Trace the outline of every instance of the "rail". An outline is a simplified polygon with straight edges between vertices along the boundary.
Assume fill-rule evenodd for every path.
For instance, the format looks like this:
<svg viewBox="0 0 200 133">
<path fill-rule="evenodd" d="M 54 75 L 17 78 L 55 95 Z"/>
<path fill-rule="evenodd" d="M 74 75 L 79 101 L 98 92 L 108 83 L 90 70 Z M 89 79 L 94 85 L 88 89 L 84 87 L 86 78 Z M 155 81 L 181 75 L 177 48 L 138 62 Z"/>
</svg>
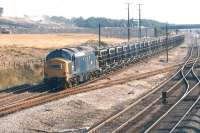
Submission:
<svg viewBox="0 0 200 133">
<path fill-rule="evenodd" d="M 156 92 L 164 85 L 170 81 L 180 73 L 182 69 L 186 64 L 190 62 L 190 58 L 189 57 L 191 57 L 192 51 L 191 53 L 191 49 L 188 50 L 189 55 L 187 56 L 189 56 L 186 62 L 183 65 L 172 77 L 165 81 L 155 89 L 135 102 L 120 112 L 113 116 L 91 129 L 89 129 L 89 133 L 91 133 L 95 132 L 104 126 L 108 123 L 114 120 L 120 116 L 125 113 L 138 104 L 148 97 Z M 119 127 L 114 131 L 112 132 L 116 132 L 120 130 L 126 126 L 129 122 L 136 118 L 143 113 L 159 100 L 162 97 L 160 97 L 156 99 L 155 102 L 152 103 L 146 107 L 143 111 L 139 113 L 135 116 L 131 118 L 126 122 Z"/>
<path fill-rule="evenodd" d="M 146 130 L 145 129 L 145 133 L 147 133 L 154 129 L 165 117 L 168 117 L 166 116 L 170 114 L 169 113 L 173 111 L 177 106 L 178 105 L 187 97 L 190 93 L 191 92 L 195 89 L 196 89 L 196 88 L 200 83 L 200 81 L 197 75 L 194 73 L 195 77 L 198 79 L 198 83 L 193 87 L 191 89 L 187 88 L 187 91 L 185 93 L 173 106 L 165 113 L 155 122 Z M 175 129 L 180 123 L 184 117 L 190 109 L 185 113 L 185 115 L 179 120 L 181 121 L 178 121 L 176 125 L 171 129 L 170 133 L 174 131 Z M 196 58 L 195 62 L 192 67 L 192 71 L 194 71 L 194 66 L 197 62 L 199 58 L 199 49 L 198 52 L 198 58 Z M 196 104 L 196 101 L 199 99 L 197 99 L 194 104 Z"/>
</svg>

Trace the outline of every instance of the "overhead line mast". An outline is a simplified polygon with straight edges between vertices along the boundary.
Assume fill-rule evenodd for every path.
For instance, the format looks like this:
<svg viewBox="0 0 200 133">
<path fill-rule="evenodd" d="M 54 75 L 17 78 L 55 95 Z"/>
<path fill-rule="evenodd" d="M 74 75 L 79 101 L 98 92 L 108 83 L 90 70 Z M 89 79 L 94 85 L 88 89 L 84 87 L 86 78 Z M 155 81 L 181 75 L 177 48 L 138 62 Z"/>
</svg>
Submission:
<svg viewBox="0 0 200 133">
<path fill-rule="evenodd" d="M 127 30 L 128 34 L 128 43 L 130 40 L 130 3 L 127 3 L 128 7 L 128 26 L 127 24 L 128 30 L 127 28 L 128 32 Z"/>
<path fill-rule="evenodd" d="M 139 7 L 139 20 L 138 24 L 139 22 L 138 27 L 139 28 L 138 35 L 139 39 L 141 39 L 142 34 L 141 33 L 141 5 L 144 5 L 142 4 L 137 4 Z"/>
<path fill-rule="evenodd" d="M 98 26 L 99 30 L 99 48 L 100 50 L 101 40 L 101 25 L 99 21 L 99 28 Z"/>
<path fill-rule="evenodd" d="M 166 33 L 166 53 L 167 59 L 166 60 L 168 64 L 168 35 L 169 37 L 168 28 L 168 24 L 166 23 L 165 31 Z"/>
</svg>

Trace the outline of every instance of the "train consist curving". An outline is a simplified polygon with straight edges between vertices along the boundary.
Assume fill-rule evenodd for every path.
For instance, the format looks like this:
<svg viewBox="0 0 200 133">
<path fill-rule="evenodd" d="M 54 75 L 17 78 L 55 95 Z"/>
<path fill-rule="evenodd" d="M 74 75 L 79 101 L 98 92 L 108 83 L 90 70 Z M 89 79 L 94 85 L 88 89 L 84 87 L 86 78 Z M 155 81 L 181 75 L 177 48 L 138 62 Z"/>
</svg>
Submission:
<svg viewBox="0 0 200 133">
<path fill-rule="evenodd" d="M 91 47 L 82 46 L 78 47 L 70 48 L 65 48 L 57 49 L 51 52 L 47 55 L 46 60 L 44 66 L 44 81 L 52 85 L 56 85 L 62 87 L 70 87 L 90 80 L 104 74 L 122 67 L 126 65 L 134 62 L 139 59 L 153 55 L 154 55 L 164 50 L 169 49 L 175 47 L 180 44 L 184 41 L 184 35 L 174 35 L 167 39 L 164 37 L 147 40 L 139 42 L 128 42 L 114 47 L 110 47 L 101 49 L 95 49 Z"/>
</svg>

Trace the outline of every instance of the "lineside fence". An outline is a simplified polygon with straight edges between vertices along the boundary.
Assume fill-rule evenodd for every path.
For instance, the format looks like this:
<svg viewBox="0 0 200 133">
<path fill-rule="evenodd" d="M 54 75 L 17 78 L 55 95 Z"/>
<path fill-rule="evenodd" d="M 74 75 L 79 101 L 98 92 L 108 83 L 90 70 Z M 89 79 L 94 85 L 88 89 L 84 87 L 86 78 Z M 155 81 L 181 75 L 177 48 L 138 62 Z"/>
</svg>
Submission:
<svg viewBox="0 0 200 133">
<path fill-rule="evenodd" d="M 28 69 L 35 68 L 39 68 L 44 66 L 44 59 L 34 59 L 34 60 L 18 61 L 0 61 L 0 70 L 13 69 Z"/>
</svg>

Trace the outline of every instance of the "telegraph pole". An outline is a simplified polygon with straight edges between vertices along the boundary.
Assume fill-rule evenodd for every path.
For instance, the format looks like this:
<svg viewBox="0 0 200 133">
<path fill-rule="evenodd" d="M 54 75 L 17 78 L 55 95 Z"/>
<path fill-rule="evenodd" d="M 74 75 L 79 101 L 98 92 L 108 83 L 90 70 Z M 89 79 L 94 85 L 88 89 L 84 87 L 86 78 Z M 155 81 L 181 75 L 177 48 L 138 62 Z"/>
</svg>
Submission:
<svg viewBox="0 0 200 133">
<path fill-rule="evenodd" d="M 166 30 L 166 50 L 167 60 L 167 64 L 168 62 L 168 24 L 166 22 L 165 32 Z"/>
<path fill-rule="evenodd" d="M 156 27 L 154 27 L 154 37 L 158 37 L 158 31 Z"/>
<path fill-rule="evenodd" d="M 99 48 L 100 50 L 101 38 L 101 26 L 99 22 Z"/>
<path fill-rule="evenodd" d="M 127 28 L 128 26 L 128 32 L 127 30 L 128 34 L 128 43 L 130 39 L 130 3 L 127 3 L 128 7 L 128 24 Z"/>
<path fill-rule="evenodd" d="M 197 37 L 197 35 L 195 35 L 195 46 L 197 47 L 198 42 Z"/>
<path fill-rule="evenodd" d="M 141 5 L 144 5 L 142 4 L 137 4 L 139 7 L 139 23 L 138 27 L 139 25 L 139 30 L 138 35 L 139 39 L 141 39 L 141 35 L 142 37 L 141 32 Z"/>
<path fill-rule="evenodd" d="M 145 36 L 147 40 L 148 34 L 148 30 L 149 29 L 145 28 Z"/>
</svg>

